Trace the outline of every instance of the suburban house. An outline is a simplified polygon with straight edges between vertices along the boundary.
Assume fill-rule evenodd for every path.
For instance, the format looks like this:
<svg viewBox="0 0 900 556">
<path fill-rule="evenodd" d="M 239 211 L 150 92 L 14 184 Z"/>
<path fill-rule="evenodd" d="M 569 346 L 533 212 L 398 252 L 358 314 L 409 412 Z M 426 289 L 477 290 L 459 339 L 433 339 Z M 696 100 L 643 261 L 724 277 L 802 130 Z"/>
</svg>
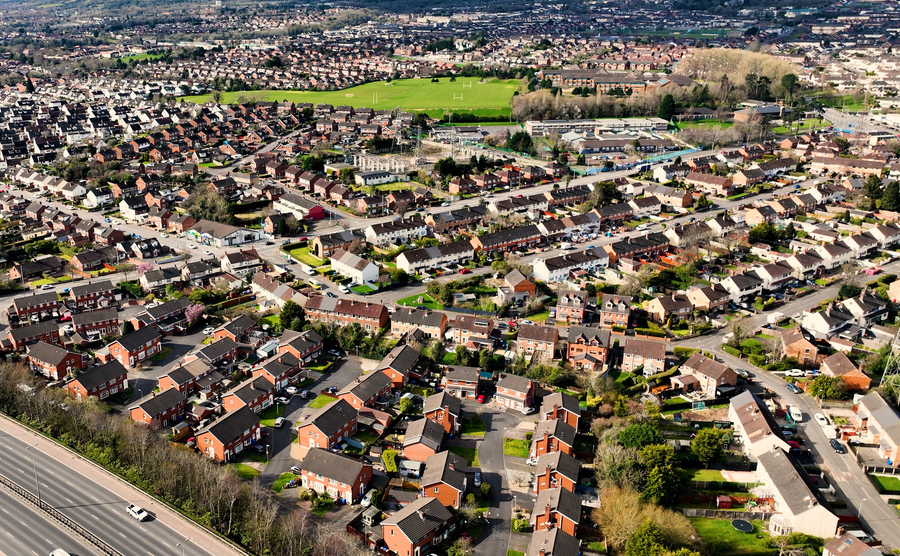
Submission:
<svg viewBox="0 0 900 556">
<path fill-rule="evenodd" d="M 442 426 L 448 435 L 454 435 L 458 433 L 461 425 L 461 417 L 462 413 L 460 400 L 445 391 L 441 391 L 426 398 L 423 404 L 423 415 Z"/>
<path fill-rule="evenodd" d="M 474 249 L 470 241 L 463 240 L 435 246 L 404 251 L 397 257 L 396 262 L 398 268 L 412 275 L 450 265 L 463 263 L 474 258 Z"/>
<path fill-rule="evenodd" d="M 345 455 L 319 448 L 310 449 L 299 465 L 300 469 L 301 485 L 305 488 L 316 491 L 320 494 L 327 494 L 333 499 L 349 504 L 359 501 L 365 494 L 367 488 L 373 477 L 372 465 Z"/>
<path fill-rule="evenodd" d="M 428 553 L 431 547 L 439 544 L 448 538 L 454 523 L 453 514 L 438 499 L 425 497 L 418 499 L 389 517 L 381 523 L 382 530 L 381 535 L 388 550 L 397 556 L 423 556 Z"/>
<path fill-rule="evenodd" d="M 58 381 L 68 376 L 72 376 L 84 368 L 84 360 L 81 354 L 69 351 L 61 347 L 43 341 L 39 341 L 27 347 L 27 358 L 30 370 L 54 381 Z"/>
<path fill-rule="evenodd" d="M 549 361 L 555 359 L 555 352 L 559 337 L 559 331 L 556 327 L 537 325 L 520 324 L 518 334 L 516 341 L 516 352 L 530 359 Z"/>
<path fill-rule="evenodd" d="M 6 330 L 8 340 L 12 349 L 18 352 L 23 352 L 27 346 L 35 343 L 41 341 L 52 344 L 60 344 L 60 338 L 59 325 L 54 321 L 47 321 L 17 328 L 10 328 Z"/>
<path fill-rule="evenodd" d="M 499 379 L 496 383 L 496 392 L 494 398 L 495 402 L 504 407 L 521 410 L 532 406 L 536 388 L 536 384 L 529 379 L 524 377 L 507 373 L 501 373 Z"/>
<path fill-rule="evenodd" d="M 373 284 L 377 281 L 379 273 L 378 266 L 374 263 L 342 249 L 338 249 L 330 256 L 331 267 L 337 274 L 351 279 L 352 283 L 362 285 L 369 284 Z"/>
<path fill-rule="evenodd" d="M 239 384 L 230 390 L 222 394 L 222 407 L 225 412 L 230 412 L 243 407 L 248 407 L 256 413 L 258 413 L 270 406 L 273 402 L 275 390 L 273 383 L 266 378 L 260 376 Z"/>
<path fill-rule="evenodd" d="M 577 556 L 581 554 L 581 541 L 566 532 L 560 527 L 544 530 L 535 530 L 531 537 L 531 541 L 528 546 L 525 556 Z"/>
<path fill-rule="evenodd" d="M 370 373 L 354 380 L 337 393 L 338 398 L 347 402 L 354 408 L 358 410 L 364 407 L 372 407 L 378 402 L 388 399 L 390 396 L 393 382 L 389 376 L 382 372 L 370 372 Z"/>
<path fill-rule="evenodd" d="M 313 330 L 302 331 L 304 332 L 292 331 L 284 331 L 279 339 L 278 354 L 292 354 L 299 362 L 308 363 L 320 356 L 324 347 L 323 338 Z"/>
<path fill-rule="evenodd" d="M 554 420 L 560 420 L 577 429 L 578 429 L 581 412 L 578 400 L 574 397 L 562 392 L 557 392 L 544 396 L 540 409 L 539 416 L 543 421 Z"/>
<path fill-rule="evenodd" d="M 462 503 L 467 484 L 466 472 L 468 468 L 467 461 L 449 450 L 445 450 L 429 457 L 426 462 L 425 471 L 420 481 L 422 494 L 427 498 L 434 498 L 438 500 L 445 506 L 451 506 L 458 509 Z"/>
<path fill-rule="evenodd" d="M 489 337 L 494 328 L 494 323 L 491 318 L 471 315 L 459 314 L 451 323 L 452 336 L 455 344 L 465 346 L 470 349 L 493 348 L 495 342 Z"/>
<path fill-rule="evenodd" d="M 448 321 L 446 314 L 442 312 L 434 311 L 427 309 L 420 309 L 403 307 L 397 310 L 390 316 L 391 324 L 391 334 L 397 336 L 402 336 L 413 332 L 418 329 L 429 339 L 439 338 L 443 339 L 447 327 Z"/>
<path fill-rule="evenodd" d="M 819 372 L 826 376 L 842 378 L 847 390 L 856 391 L 864 391 L 868 390 L 872 382 L 871 378 L 861 371 L 843 352 L 838 351 L 823 360 Z"/>
<path fill-rule="evenodd" d="M 533 225 L 521 226 L 473 237 L 471 241 L 472 246 L 476 252 L 483 251 L 487 253 L 491 253 L 497 251 L 507 251 L 521 247 L 537 244 L 541 241 L 541 234 L 537 227 Z"/>
<path fill-rule="evenodd" d="M 262 378 L 270 382 L 275 390 L 280 390 L 299 380 L 299 371 L 301 363 L 292 353 L 279 353 L 261 362 L 250 371 L 254 378 Z"/>
<path fill-rule="evenodd" d="M 829 538 L 834 536 L 838 527 L 838 516 L 832 512 L 830 506 L 806 472 L 794 456 L 779 448 L 758 455 L 757 468 L 758 482 L 764 483 L 774 499 L 775 515 L 769 520 L 769 530 L 775 535 L 786 535 L 792 533 L 802 533 L 818 537 Z"/>
<path fill-rule="evenodd" d="M 538 495 L 530 518 L 531 524 L 535 531 L 549 531 L 556 528 L 574 537 L 581 518 L 582 499 L 577 495 L 563 488 L 554 488 L 541 491 Z"/>
<path fill-rule="evenodd" d="M 801 365 L 812 365 L 816 364 L 818 355 L 818 350 L 815 344 L 807 339 L 803 329 L 799 325 L 782 332 L 782 340 L 784 357 L 795 357 Z"/>
<path fill-rule="evenodd" d="M 480 384 L 480 369 L 476 367 L 453 366 L 447 368 L 442 378 L 441 385 L 444 391 L 455 397 L 462 399 L 476 399 L 480 394 L 479 388 Z"/>
<path fill-rule="evenodd" d="M 308 320 L 319 322 L 332 326 L 343 327 L 348 326 L 353 323 L 358 323 L 367 333 L 381 329 L 388 324 L 388 312 L 386 306 L 375 303 L 363 302 L 342 298 L 334 298 L 323 296 L 314 296 L 309 299 L 304 307 Z"/>
<path fill-rule="evenodd" d="M 299 446 L 309 448 L 321 448 L 329 450 L 339 445 L 342 440 L 355 434 L 357 430 L 357 421 L 358 413 L 350 404 L 343 400 L 337 400 L 322 407 L 297 426 Z"/>
<path fill-rule="evenodd" d="M 10 308 L 10 312 L 14 312 L 21 322 L 25 322 L 31 320 L 34 315 L 40 317 L 41 313 L 49 314 L 53 311 L 58 311 L 61 303 L 58 296 L 55 292 L 47 292 L 45 293 L 33 293 L 27 296 L 19 296 L 14 299 Z"/>
<path fill-rule="evenodd" d="M 823 547 L 822 556 L 883 556 L 884 552 L 868 545 L 861 539 L 849 532 L 847 532 L 840 536 L 832 538 L 827 541 Z"/>
<path fill-rule="evenodd" d="M 534 493 L 539 495 L 544 490 L 562 488 L 574 492 L 575 486 L 578 482 L 581 465 L 579 461 L 572 456 L 560 451 L 547 453 L 539 457 L 535 470 L 535 477 L 533 485 Z"/>
<path fill-rule="evenodd" d="M 225 378 L 202 360 L 195 360 L 178 366 L 159 378 L 159 390 L 175 389 L 189 397 L 195 393 L 200 393 L 202 398 L 208 397 L 214 391 Z"/>
<path fill-rule="evenodd" d="M 876 390 L 861 398 L 856 406 L 855 414 L 852 419 L 852 423 L 856 426 L 860 443 L 876 444 L 878 455 L 886 465 L 889 460 L 891 465 L 897 467 L 900 456 L 900 415 Z"/>
<path fill-rule="evenodd" d="M 441 451 L 443 444 L 445 431 L 443 425 L 429 419 L 424 418 L 409 422 L 403 441 L 403 457 L 410 460 L 424 462 L 431 456 Z"/>
<path fill-rule="evenodd" d="M 499 304 L 523 302 L 529 298 L 536 295 L 536 285 L 525 277 L 518 269 L 514 269 L 504 277 L 504 284 L 498 288 L 497 300 Z"/>
<path fill-rule="evenodd" d="M 671 295 L 653 298 L 648 304 L 646 309 L 649 316 L 653 321 L 660 323 L 666 323 L 670 317 L 675 324 L 680 320 L 686 320 L 692 318 L 694 306 L 687 295 L 683 294 L 672 293 Z"/>
<path fill-rule="evenodd" d="M 247 343 L 249 333 L 258 330 L 258 324 L 252 319 L 244 314 L 239 316 L 225 323 L 213 332 L 213 341 L 217 341 L 224 338 L 228 338 L 234 342 L 241 343 Z"/>
<path fill-rule="evenodd" d="M 612 294 L 603 294 L 600 302 L 597 307 L 600 319 L 600 324 L 604 327 L 618 326 L 628 328 L 631 315 L 632 298 L 628 296 L 620 296 Z"/>
<path fill-rule="evenodd" d="M 195 433 L 197 449 L 209 458 L 225 462 L 229 461 L 252 444 L 260 440 L 260 417 L 248 407 L 243 407 L 228 413 Z"/>
<path fill-rule="evenodd" d="M 790 448 L 778 424 L 765 404 L 750 392 L 745 391 L 730 400 L 728 415 L 729 419 L 734 425 L 735 435 L 739 441 L 743 452 L 751 461 L 757 461 L 760 455 L 770 452 L 775 448 L 779 448 L 787 452 Z"/>
<path fill-rule="evenodd" d="M 180 422 L 185 412 L 186 404 L 186 397 L 176 389 L 168 389 L 157 393 L 153 392 L 135 402 L 128 407 L 132 420 L 149 426 L 154 429 L 168 427 Z"/>
<path fill-rule="evenodd" d="M 735 386 L 737 381 L 737 374 L 729 367 L 699 353 L 694 353 L 680 368 L 681 374 L 695 377 L 699 382 L 699 389 L 711 397 L 717 397 L 717 389 L 729 386 Z"/>
<path fill-rule="evenodd" d="M 573 363 L 576 368 L 597 371 L 605 367 L 611 346 L 611 334 L 609 330 L 590 327 L 576 326 L 570 326 L 567 341 L 567 359 Z"/>
<path fill-rule="evenodd" d="M 754 298 L 761 294 L 763 286 L 763 281 L 759 278 L 749 273 L 737 274 L 728 277 L 721 281 L 720 285 L 729 293 L 731 301 L 739 302 Z"/>
<path fill-rule="evenodd" d="M 237 277 L 242 277 L 262 269 L 263 265 L 263 261 L 255 249 L 250 249 L 246 250 L 240 250 L 236 252 L 226 253 L 224 258 L 221 261 L 221 270 Z"/>
<path fill-rule="evenodd" d="M 420 372 L 416 369 L 419 361 L 420 353 L 408 345 L 401 345 L 392 349 L 378 365 L 374 370 L 383 372 L 391 380 L 392 388 L 399 391 L 409 383 L 410 379 L 420 376 Z"/>
<path fill-rule="evenodd" d="M 666 343 L 657 341 L 632 338 L 628 338 L 623 351 L 622 371 L 635 373 L 637 369 L 642 367 L 642 372 L 644 376 L 649 376 L 660 373 L 665 372 L 666 354 L 667 350 Z"/>
<path fill-rule="evenodd" d="M 541 455 L 558 451 L 571 455 L 574 451 L 575 439 L 577 432 L 576 428 L 559 419 L 541 421 L 537 426 L 532 437 L 529 457 L 537 457 Z"/>
<path fill-rule="evenodd" d="M 568 325 L 590 323 L 593 319 L 595 307 L 591 302 L 586 292 L 571 290 L 559 290 L 555 318 L 557 324 Z"/>
<path fill-rule="evenodd" d="M 76 307 L 83 309 L 87 308 L 102 307 L 107 307 L 115 302 L 115 288 L 110 281 L 101 281 L 103 282 L 90 283 L 78 286 L 73 286 L 70 291 L 70 296 Z"/>
<path fill-rule="evenodd" d="M 102 400 L 109 396 L 125 390 L 127 386 L 127 371 L 119 361 L 110 361 L 100 366 L 92 368 L 76 376 L 72 381 L 68 382 L 65 386 L 70 396 L 80 401 L 86 398 L 92 397 Z"/>
</svg>

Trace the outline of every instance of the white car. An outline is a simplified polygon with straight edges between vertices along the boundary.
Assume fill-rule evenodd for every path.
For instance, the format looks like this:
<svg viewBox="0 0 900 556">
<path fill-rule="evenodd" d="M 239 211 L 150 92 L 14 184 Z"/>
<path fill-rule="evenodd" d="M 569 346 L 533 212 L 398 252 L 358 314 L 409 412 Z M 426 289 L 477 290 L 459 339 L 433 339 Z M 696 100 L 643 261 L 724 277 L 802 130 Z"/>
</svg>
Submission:
<svg viewBox="0 0 900 556">
<path fill-rule="evenodd" d="M 168 234 L 164 232 L 161 232 L 160 235 L 160 237 L 164 238 L 168 238 Z"/>
<path fill-rule="evenodd" d="M 827 419 L 824 415 L 820 413 L 816 413 L 814 416 L 815 421 L 820 425 L 824 427 L 829 425 L 829 423 Z"/>
<path fill-rule="evenodd" d="M 196 249 L 196 245 L 189 243 L 188 245 L 187 243 L 187 248 L 192 249 Z"/>
<path fill-rule="evenodd" d="M 537 410 L 533 407 L 526 407 L 521 410 L 522 414 L 527 415 L 528 415 L 535 412 Z"/>
<path fill-rule="evenodd" d="M 427 277 L 422 280 L 422 283 L 429 283 L 434 281 L 434 279 L 430 277 Z"/>
<path fill-rule="evenodd" d="M 299 391 L 297 387 L 293 386 L 289 386 L 285 388 L 285 392 L 290 395 L 296 395 Z"/>
<path fill-rule="evenodd" d="M 525 319 L 521 321 L 521 324 L 529 325 L 533 325 L 535 324 L 534 322 L 527 319 Z"/>
<path fill-rule="evenodd" d="M 806 376 L 804 372 L 800 369 L 791 369 L 785 372 L 785 376 L 798 377 L 802 378 Z"/>
<path fill-rule="evenodd" d="M 350 292 L 349 288 L 348 288 L 344 285 L 340 285 L 339 287 L 338 285 L 338 290 L 342 293 L 347 294 L 351 293 Z"/>
<path fill-rule="evenodd" d="M 285 421 L 284 417 L 279 417 L 275 420 L 274 424 L 274 428 L 280 428 L 284 425 Z"/>
<path fill-rule="evenodd" d="M 145 510 L 138 506 L 133 504 L 129 504 L 126 509 L 127 513 L 139 521 L 144 521 L 149 518 L 149 514 Z"/>
<path fill-rule="evenodd" d="M 802 411 L 796 406 L 789 406 L 789 413 L 791 418 L 795 423 L 799 423 L 803 421 Z"/>
<path fill-rule="evenodd" d="M 213 254 L 212 252 L 208 250 L 204 250 L 203 253 L 203 254 L 208 256 L 212 256 Z"/>
<path fill-rule="evenodd" d="M 525 464 L 528 465 L 537 465 L 538 459 L 539 458 L 533 457 L 526 459 Z"/>
<path fill-rule="evenodd" d="M 208 336 L 213 334 L 215 330 L 215 328 L 211 327 L 206 327 L 202 332 L 203 334 Z"/>
<path fill-rule="evenodd" d="M 68 324 L 63 327 L 63 331 L 67 334 L 72 334 L 74 331 L 74 329 L 72 325 L 70 324 Z"/>
</svg>

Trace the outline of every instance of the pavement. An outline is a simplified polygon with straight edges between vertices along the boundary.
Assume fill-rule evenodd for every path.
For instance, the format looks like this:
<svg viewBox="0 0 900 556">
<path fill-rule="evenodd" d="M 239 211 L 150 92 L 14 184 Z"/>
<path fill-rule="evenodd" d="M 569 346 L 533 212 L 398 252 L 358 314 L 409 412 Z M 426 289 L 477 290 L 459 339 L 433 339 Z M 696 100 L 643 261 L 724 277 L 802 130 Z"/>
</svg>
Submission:
<svg viewBox="0 0 900 556">
<path fill-rule="evenodd" d="M 34 494 L 39 494 L 43 500 L 127 556 L 142 554 L 153 556 L 182 554 L 196 556 L 239 554 L 245 553 L 221 540 L 116 476 L 41 435 L 4 416 L 0 417 L 0 473 Z M 153 518 L 144 522 L 137 522 L 124 511 L 130 502 L 147 510 Z M 13 526 L 0 529 L 11 537 L 13 531 L 31 531 L 30 537 L 38 537 L 40 529 L 30 527 L 23 530 Z M 0 521 L 11 506 L 1 504 Z M 1 541 L 0 552 L 11 546 Z M 14 554 L 20 556 L 29 552 L 17 550 Z M 17 517 L 25 518 L 28 513 L 21 513 Z M 91 553 L 83 550 L 78 554 Z"/>
</svg>

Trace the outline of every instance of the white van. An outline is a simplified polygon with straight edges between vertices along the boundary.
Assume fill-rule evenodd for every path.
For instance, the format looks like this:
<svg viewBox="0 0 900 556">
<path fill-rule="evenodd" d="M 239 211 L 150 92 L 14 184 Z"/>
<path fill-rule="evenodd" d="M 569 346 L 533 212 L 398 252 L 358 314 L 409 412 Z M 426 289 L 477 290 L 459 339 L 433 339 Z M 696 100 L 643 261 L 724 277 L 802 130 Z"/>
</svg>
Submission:
<svg viewBox="0 0 900 556">
<path fill-rule="evenodd" d="M 322 287 L 321 283 L 314 279 L 311 279 L 307 282 L 316 290 L 320 290 Z"/>
</svg>

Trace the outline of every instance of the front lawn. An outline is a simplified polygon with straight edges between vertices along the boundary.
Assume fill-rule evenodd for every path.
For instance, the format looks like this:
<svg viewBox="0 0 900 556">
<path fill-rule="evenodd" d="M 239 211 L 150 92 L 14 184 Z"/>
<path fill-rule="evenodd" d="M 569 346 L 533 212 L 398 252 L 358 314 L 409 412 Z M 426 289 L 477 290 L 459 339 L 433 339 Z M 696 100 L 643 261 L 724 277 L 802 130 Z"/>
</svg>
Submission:
<svg viewBox="0 0 900 556">
<path fill-rule="evenodd" d="M 525 458 L 529 457 L 529 443 L 525 440 L 521 439 L 503 438 L 503 451 L 504 455 Z"/>
<path fill-rule="evenodd" d="M 279 315 L 268 315 L 259 319 L 259 325 L 269 325 L 271 329 L 271 327 L 275 327 L 280 326 L 280 319 Z"/>
<path fill-rule="evenodd" d="M 883 490 L 887 492 L 896 493 L 900 493 L 900 478 L 893 476 L 869 475 L 871 481 Z"/>
<path fill-rule="evenodd" d="M 354 292 L 360 295 L 365 295 L 373 292 L 378 291 L 366 285 L 358 285 L 349 289 Z"/>
<path fill-rule="evenodd" d="M 233 464 L 237 474 L 241 478 L 247 480 L 252 480 L 256 478 L 260 473 L 259 471 L 247 465 L 239 463 Z"/>
<path fill-rule="evenodd" d="M 413 295 L 399 300 L 398 299 L 397 304 L 402 306 L 413 307 L 423 306 L 433 310 L 439 310 L 443 309 L 442 304 L 437 303 L 427 292 L 421 292 L 423 293 Z"/>
<path fill-rule="evenodd" d="M 292 249 L 289 253 L 292 257 L 310 266 L 317 267 L 324 265 L 325 261 L 317 258 L 310 253 L 310 246 Z"/>
<path fill-rule="evenodd" d="M 549 311 L 541 311 L 543 312 L 536 313 L 532 315 L 527 315 L 527 319 L 532 321 L 536 323 L 546 323 L 549 317 Z"/>
<path fill-rule="evenodd" d="M 467 460 L 470 467 L 480 467 L 480 463 L 478 457 L 478 453 L 477 449 L 473 448 L 455 447 L 450 447 L 450 451 L 455 454 Z"/>
<path fill-rule="evenodd" d="M 286 406 L 280 404 L 276 404 L 269 407 L 260 414 L 260 426 L 267 427 L 274 427 L 275 420 L 283 415 L 286 409 Z"/>
<path fill-rule="evenodd" d="M 335 398 L 320 394 L 319 396 L 318 396 L 308 404 L 308 407 L 317 409 L 323 407 L 331 402 L 337 400 Z"/>
<path fill-rule="evenodd" d="M 325 373 L 333 366 L 334 362 L 329 360 L 325 360 L 323 361 L 319 361 L 314 364 L 306 365 L 304 368 L 320 373 Z"/>
<path fill-rule="evenodd" d="M 282 473 L 272 486 L 272 490 L 277 493 L 281 493 L 284 489 L 284 486 L 292 480 L 297 478 L 294 474 L 290 472 Z"/>
<path fill-rule="evenodd" d="M 172 348 L 168 347 L 162 347 L 159 353 L 156 354 L 149 358 L 153 362 L 160 361 L 168 357 L 172 352 Z"/>
<path fill-rule="evenodd" d="M 484 436 L 487 429 L 486 424 L 480 417 L 476 416 L 464 421 L 461 431 L 462 435 Z"/>
<path fill-rule="evenodd" d="M 768 556 L 777 554 L 777 550 L 766 546 L 766 540 L 770 537 L 766 532 L 765 522 L 757 520 L 752 522 L 755 527 L 752 533 L 741 533 L 734 529 L 729 520 L 719 520 L 700 518 L 689 518 L 700 537 L 704 540 L 707 546 L 715 546 L 715 550 L 711 553 L 748 556 Z M 763 538 L 757 538 L 758 534 Z"/>
</svg>

